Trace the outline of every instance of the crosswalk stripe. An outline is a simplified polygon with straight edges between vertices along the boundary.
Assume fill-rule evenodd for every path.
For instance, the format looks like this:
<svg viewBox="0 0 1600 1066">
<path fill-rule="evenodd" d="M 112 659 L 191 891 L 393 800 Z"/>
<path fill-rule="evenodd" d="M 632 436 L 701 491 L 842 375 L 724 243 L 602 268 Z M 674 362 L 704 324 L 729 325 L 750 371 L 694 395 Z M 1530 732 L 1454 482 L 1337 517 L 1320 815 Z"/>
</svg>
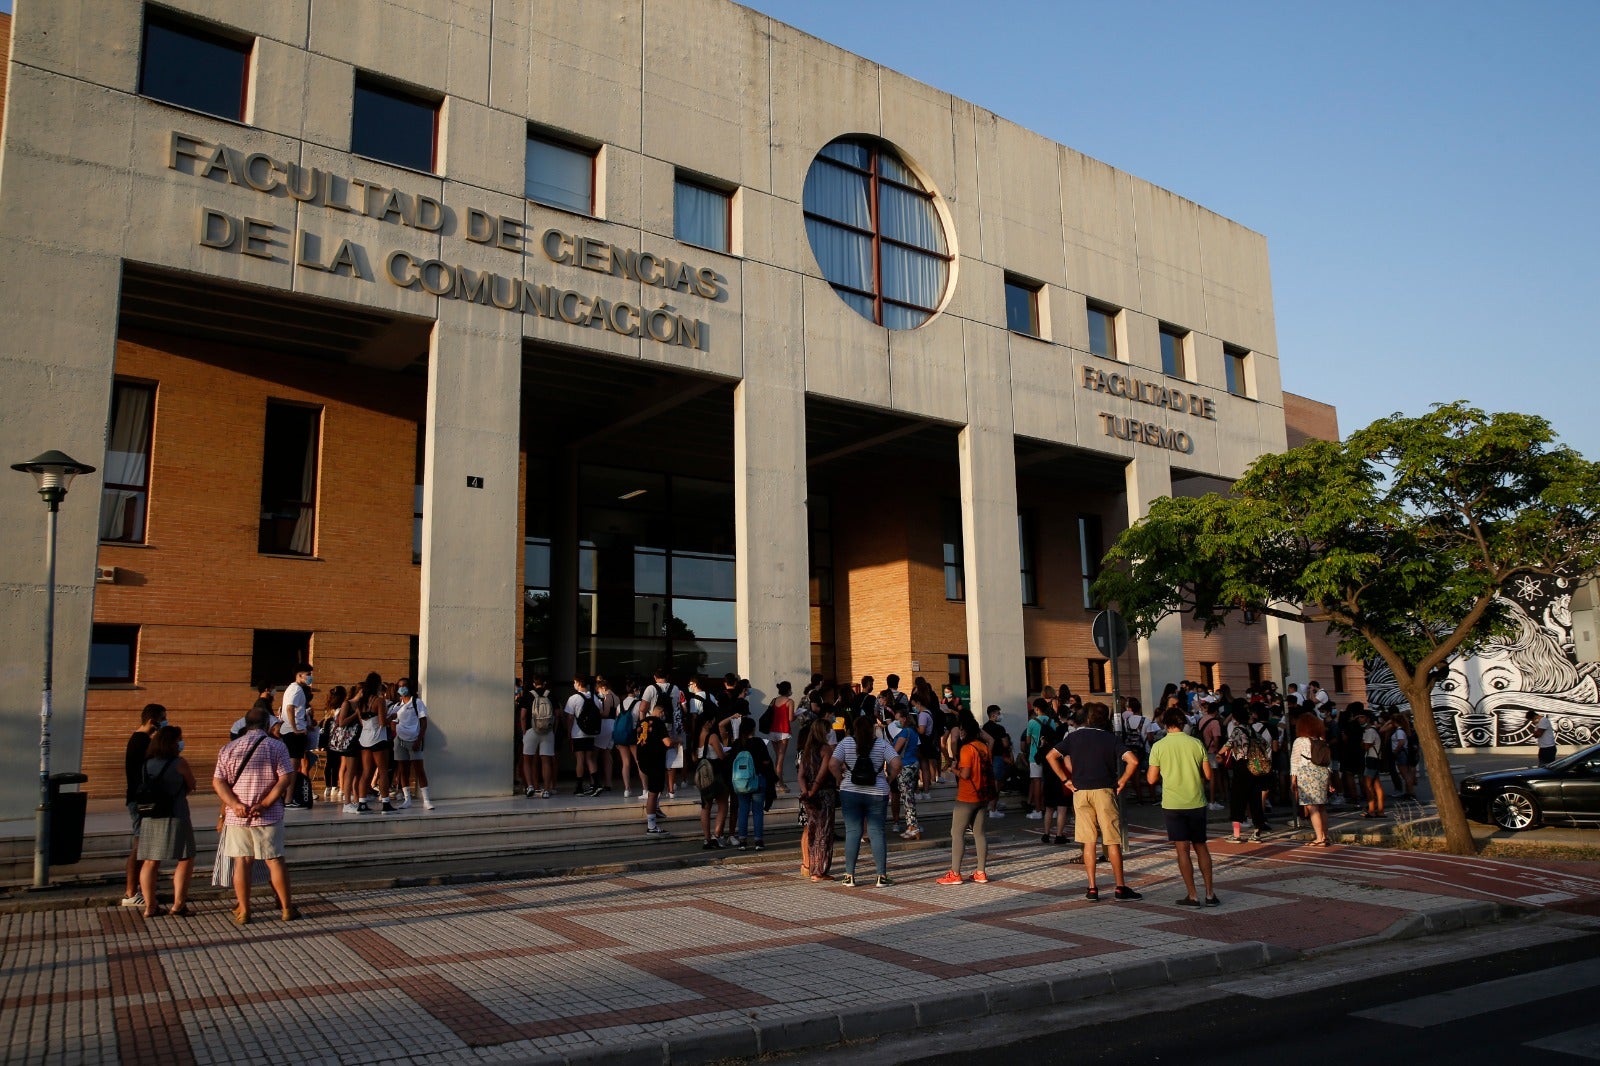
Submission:
<svg viewBox="0 0 1600 1066">
<path fill-rule="evenodd" d="M 1353 1016 L 1416 1028 L 1425 1028 L 1600 986 L 1600 959 L 1589 959 L 1517 976 L 1488 981 L 1448 991 L 1354 1012 Z"/>
<path fill-rule="evenodd" d="M 1570 1030 L 1536 1040 L 1526 1042 L 1524 1046 L 1566 1054 L 1593 1060 L 1600 1060 L 1600 1024 Z"/>
</svg>

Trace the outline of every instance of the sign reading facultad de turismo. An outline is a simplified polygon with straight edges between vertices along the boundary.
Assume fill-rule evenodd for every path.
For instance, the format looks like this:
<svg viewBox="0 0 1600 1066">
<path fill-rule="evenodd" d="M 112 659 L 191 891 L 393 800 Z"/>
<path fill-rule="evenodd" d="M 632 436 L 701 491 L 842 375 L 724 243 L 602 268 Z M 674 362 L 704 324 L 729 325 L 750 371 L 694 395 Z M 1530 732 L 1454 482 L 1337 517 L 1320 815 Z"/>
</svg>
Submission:
<svg viewBox="0 0 1600 1066">
<path fill-rule="evenodd" d="M 1195 393 L 1186 393 L 1157 381 L 1141 381 L 1122 373 L 1107 373 L 1093 366 L 1083 366 L 1082 371 L 1082 388 L 1181 413 L 1186 411 L 1196 417 L 1212 421 L 1217 420 L 1214 400 Z M 1194 450 L 1194 440 L 1187 432 L 1152 422 L 1142 422 L 1132 417 L 1098 412 L 1106 436 L 1191 455 Z"/>
<path fill-rule="evenodd" d="M 459 213 L 435 198 L 221 144 L 171 130 L 167 163 L 170 170 L 323 207 L 331 213 L 355 214 L 430 234 L 456 228 L 470 242 L 524 255 L 535 246 L 550 263 L 628 279 L 663 290 L 662 306 L 653 308 L 417 255 L 403 248 L 386 249 L 375 259 L 364 246 L 347 239 L 331 239 L 303 227 L 291 232 L 276 223 L 201 207 L 197 240 L 204 247 L 272 260 L 288 249 L 298 267 L 370 281 L 382 278 L 395 286 L 611 332 L 704 351 L 708 349 L 710 330 L 705 320 L 682 314 L 666 302 L 672 292 L 714 301 L 727 297 L 726 279 L 714 269 L 552 228 L 532 238 L 523 221 L 471 207 Z"/>
</svg>

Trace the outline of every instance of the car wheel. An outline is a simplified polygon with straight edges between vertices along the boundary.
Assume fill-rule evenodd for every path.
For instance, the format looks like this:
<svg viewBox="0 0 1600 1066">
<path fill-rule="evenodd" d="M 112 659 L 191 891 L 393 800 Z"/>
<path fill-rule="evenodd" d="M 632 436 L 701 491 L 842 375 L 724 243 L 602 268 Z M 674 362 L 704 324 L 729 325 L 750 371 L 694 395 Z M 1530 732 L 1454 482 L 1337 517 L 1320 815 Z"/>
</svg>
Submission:
<svg viewBox="0 0 1600 1066">
<path fill-rule="evenodd" d="M 1536 801 L 1530 793 L 1520 788 L 1508 788 L 1495 796 L 1490 803 L 1490 817 L 1494 824 L 1505 830 L 1518 831 L 1536 827 L 1540 818 L 1540 812 Z"/>
</svg>

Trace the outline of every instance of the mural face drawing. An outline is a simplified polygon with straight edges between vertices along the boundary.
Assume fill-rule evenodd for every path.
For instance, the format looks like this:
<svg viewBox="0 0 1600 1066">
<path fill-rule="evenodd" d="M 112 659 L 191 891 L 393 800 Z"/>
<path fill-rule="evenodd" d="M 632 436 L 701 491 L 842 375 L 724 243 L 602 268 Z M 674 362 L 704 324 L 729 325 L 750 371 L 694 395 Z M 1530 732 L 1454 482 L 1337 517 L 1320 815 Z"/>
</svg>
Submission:
<svg viewBox="0 0 1600 1066">
<path fill-rule="evenodd" d="M 1600 739 L 1600 664 L 1578 664 L 1574 658 L 1571 628 L 1571 587 L 1565 579 L 1523 575 L 1507 586 L 1502 601 L 1509 606 L 1515 630 L 1484 648 L 1480 654 L 1451 662 L 1448 673 L 1433 689 L 1432 710 L 1446 747 L 1524 746 L 1535 743 L 1526 714 L 1532 709 L 1548 716 L 1556 731 L 1559 744 L 1584 746 Z M 1402 706 L 1404 701 L 1387 666 L 1376 661 L 1368 665 L 1368 703 L 1375 707 Z"/>
</svg>

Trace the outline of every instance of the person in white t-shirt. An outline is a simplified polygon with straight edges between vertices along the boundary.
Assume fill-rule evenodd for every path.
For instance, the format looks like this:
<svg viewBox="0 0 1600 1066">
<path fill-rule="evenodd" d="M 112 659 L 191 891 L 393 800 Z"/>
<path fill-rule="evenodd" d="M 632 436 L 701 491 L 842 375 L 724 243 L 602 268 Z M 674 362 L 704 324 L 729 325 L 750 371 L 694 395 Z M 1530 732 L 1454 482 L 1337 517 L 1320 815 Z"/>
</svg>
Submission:
<svg viewBox="0 0 1600 1066">
<path fill-rule="evenodd" d="M 423 749 L 428 726 L 427 707 L 418 694 L 411 679 L 402 677 L 396 684 L 396 701 L 389 708 L 394 738 L 394 759 L 401 796 L 400 809 L 411 807 L 413 794 L 419 794 L 425 809 L 432 810 L 436 807 L 429 796 L 428 781 L 423 760 Z"/>
<path fill-rule="evenodd" d="M 1538 750 L 1538 764 L 1542 766 L 1552 762 L 1556 759 L 1557 741 L 1554 727 L 1547 716 L 1531 709 L 1525 716 L 1534 735 Z"/>
<path fill-rule="evenodd" d="M 297 801 L 300 794 L 299 779 L 309 775 L 308 753 L 309 749 L 308 734 L 312 693 L 313 667 L 306 662 L 296 667 L 295 679 L 284 691 L 280 708 L 278 737 L 286 746 L 294 771 L 290 785 L 285 795 L 285 809 L 306 809 L 306 804 Z"/>
</svg>

